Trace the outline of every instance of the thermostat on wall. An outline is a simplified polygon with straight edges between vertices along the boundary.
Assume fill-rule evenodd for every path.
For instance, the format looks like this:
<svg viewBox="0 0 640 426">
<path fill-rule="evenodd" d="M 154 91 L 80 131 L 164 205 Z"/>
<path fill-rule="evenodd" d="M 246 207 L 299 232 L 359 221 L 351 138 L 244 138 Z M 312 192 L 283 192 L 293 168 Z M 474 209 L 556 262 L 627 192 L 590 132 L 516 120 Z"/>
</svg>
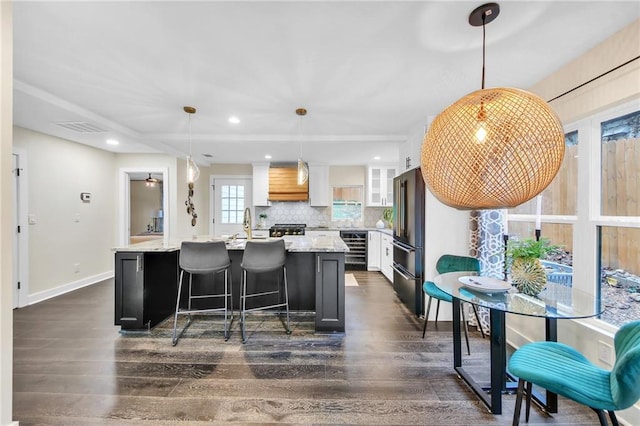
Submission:
<svg viewBox="0 0 640 426">
<path fill-rule="evenodd" d="M 90 202 L 91 198 L 91 193 L 87 192 L 82 192 L 80 195 L 81 200 L 84 202 Z"/>
</svg>

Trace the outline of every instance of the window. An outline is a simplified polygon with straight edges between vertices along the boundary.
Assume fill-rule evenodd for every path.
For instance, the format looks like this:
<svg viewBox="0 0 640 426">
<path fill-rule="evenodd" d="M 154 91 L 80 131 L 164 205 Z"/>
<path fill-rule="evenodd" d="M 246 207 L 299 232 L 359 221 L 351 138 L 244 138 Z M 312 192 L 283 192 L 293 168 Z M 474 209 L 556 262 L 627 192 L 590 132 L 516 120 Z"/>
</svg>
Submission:
<svg viewBox="0 0 640 426">
<path fill-rule="evenodd" d="M 244 201 L 244 185 L 222 185 L 221 196 L 221 220 L 223 224 L 239 224 L 243 222 L 244 208 L 245 210 Z"/>
<path fill-rule="evenodd" d="M 578 131 L 574 130 L 565 134 L 565 155 L 558 173 L 550 185 L 541 193 L 542 199 L 542 214 L 547 215 L 575 215 L 577 211 L 578 145 Z M 536 214 L 536 197 L 510 211 L 513 214 Z"/>
<path fill-rule="evenodd" d="M 342 186 L 340 187 L 333 187 L 332 210 L 332 221 L 349 221 L 349 222 L 362 220 L 363 204 L 363 186 Z"/>
<path fill-rule="evenodd" d="M 629 114 L 602 122 L 600 127 L 601 141 L 601 186 L 602 190 L 601 205 L 601 211 L 604 216 L 640 216 L 640 175 L 639 171 L 640 145 L 640 110 Z"/>
<path fill-rule="evenodd" d="M 601 175 L 600 180 L 600 208 L 603 225 L 598 227 L 599 242 L 598 246 L 599 264 L 598 296 L 601 304 L 606 309 L 601 319 L 613 325 L 618 326 L 635 319 L 640 319 L 640 253 L 638 249 L 640 237 L 640 111 L 638 110 L 601 121 L 599 126 Z"/>
</svg>

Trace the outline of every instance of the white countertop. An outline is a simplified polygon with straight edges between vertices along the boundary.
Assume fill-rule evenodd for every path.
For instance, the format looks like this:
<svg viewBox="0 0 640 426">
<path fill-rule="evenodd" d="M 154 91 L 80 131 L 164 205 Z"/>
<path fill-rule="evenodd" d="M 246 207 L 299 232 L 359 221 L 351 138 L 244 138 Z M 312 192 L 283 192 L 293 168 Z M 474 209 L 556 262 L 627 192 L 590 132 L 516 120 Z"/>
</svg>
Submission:
<svg viewBox="0 0 640 426">
<path fill-rule="evenodd" d="M 170 239 L 166 238 L 147 241 L 114 248 L 113 252 L 167 252 L 179 250 L 182 241 L 225 241 L 228 250 L 244 250 L 246 239 L 240 238 L 234 240 L 218 236 L 203 235 L 183 238 L 174 238 Z M 276 239 L 284 239 L 287 251 L 292 252 L 349 252 L 348 247 L 340 237 L 330 236 L 287 236 L 280 238 L 254 238 L 254 241 L 260 241 Z"/>
</svg>

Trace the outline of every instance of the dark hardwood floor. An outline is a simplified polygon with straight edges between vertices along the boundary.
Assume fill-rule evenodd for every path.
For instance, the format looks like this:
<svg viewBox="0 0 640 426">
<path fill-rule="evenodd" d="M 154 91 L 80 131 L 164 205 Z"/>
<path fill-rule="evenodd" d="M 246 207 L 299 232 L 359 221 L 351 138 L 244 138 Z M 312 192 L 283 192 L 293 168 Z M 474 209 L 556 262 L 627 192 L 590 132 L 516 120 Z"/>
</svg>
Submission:
<svg viewBox="0 0 640 426">
<path fill-rule="evenodd" d="M 441 323 L 437 332 L 431 323 L 425 340 L 421 338 L 422 323 L 400 304 L 388 282 L 378 273 L 354 271 L 360 286 L 346 288 L 346 334 L 313 334 L 313 317 L 306 315 L 292 316 L 292 335 L 286 335 L 279 320 L 273 315 L 252 316 L 248 324 L 249 340 L 244 346 L 240 340 L 238 323 L 234 321 L 231 339 L 226 343 L 222 336 L 222 324 L 219 318 L 197 318 L 175 348 L 171 344 L 171 320 L 166 321 L 148 333 L 122 335 L 113 324 L 113 281 L 109 280 L 14 312 L 14 418 L 22 425 L 42 424 L 75 425 L 111 424 L 115 425 L 224 423 L 255 424 L 315 424 L 510 425 L 515 395 L 504 396 L 504 415 L 492 415 L 452 370 L 450 323 Z M 595 414 L 591 410 L 560 398 L 560 413 L 549 418 L 533 407 L 529 424 L 580 425 L 598 425 Z M 464 356 L 465 364 L 486 371 L 488 367 L 488 342 L 477 332 L 472 332 L 472 356 Z"/>
</svg>

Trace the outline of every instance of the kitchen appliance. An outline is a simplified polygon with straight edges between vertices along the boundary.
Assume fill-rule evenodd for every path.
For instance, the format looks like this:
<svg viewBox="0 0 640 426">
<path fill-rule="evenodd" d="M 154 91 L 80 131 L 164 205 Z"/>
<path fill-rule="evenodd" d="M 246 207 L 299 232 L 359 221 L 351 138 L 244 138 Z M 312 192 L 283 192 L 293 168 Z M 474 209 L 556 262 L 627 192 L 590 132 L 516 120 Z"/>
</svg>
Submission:
<svg viewBox="0 0 640 426">
<path fill-rule="evenodd" d="M 349 252 L 345 253 L 345 269 L 350 270 L 367 270 L 367 241 L 368 231 L 340 231 L 340 236 L 345 243 L 349 247 Z"/>
<path fill-rule="evenodd" d="M 405 172 L 394 178 L 394 203 L 395 215 L 393 225 L 393 283 L 394 289 L 399 297 L 409 310 L 420 317 L 424 311 L 424 295 L 422 289 L 424 278 L 425 197 L 425 184 L 419 167 Z"/>
<path fill-rule="evenodd" d="M 306 224 L 274 224 L 269 230 L 269 237 L 279 237 L 287 235 L 305 235 Z"/>
</svg>

